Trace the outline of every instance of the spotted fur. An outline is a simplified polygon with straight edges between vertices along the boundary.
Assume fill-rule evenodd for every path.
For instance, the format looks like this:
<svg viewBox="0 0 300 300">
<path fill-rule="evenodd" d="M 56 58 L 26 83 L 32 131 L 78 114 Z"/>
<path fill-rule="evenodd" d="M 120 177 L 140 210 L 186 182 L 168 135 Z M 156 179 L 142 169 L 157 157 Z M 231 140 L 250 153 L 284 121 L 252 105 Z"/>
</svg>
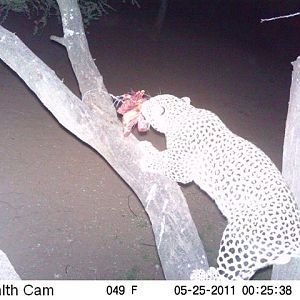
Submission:
<svg viewBox="0 0 300 300">
<path fill-rule="evenodd" d="M 191 279 L 250 279 L 257 270 L 268 265 L 286 263 L 293 256 L 300 256 L 300 214 L 292 194 L 279 171 L 267 155 L 253 144 L 231 132 L 215 114 L 203 109 L 198 109 L 190 105 L 188 98 L 180 99 L 170 95 L 159 95 L 143 103 L 142 114 L 154 129 L 165 134 L 166 140 L 166 151 L 145 151 L 146 155 L 141 162 L 142 168 L 146 171 L 163 174 L 176 181 L 186 183 L 193 181 L 211 197 L 228 220 L 228 224 L 223 234 L 220 246 L 218 260 L 218 268 L 214 271 L 213 267 L 207 272 L 200 270 L 195 270 L 191 275 Z M 148 142 L 142 142 L 142 148 L 150 149 Z"/>
</svg>

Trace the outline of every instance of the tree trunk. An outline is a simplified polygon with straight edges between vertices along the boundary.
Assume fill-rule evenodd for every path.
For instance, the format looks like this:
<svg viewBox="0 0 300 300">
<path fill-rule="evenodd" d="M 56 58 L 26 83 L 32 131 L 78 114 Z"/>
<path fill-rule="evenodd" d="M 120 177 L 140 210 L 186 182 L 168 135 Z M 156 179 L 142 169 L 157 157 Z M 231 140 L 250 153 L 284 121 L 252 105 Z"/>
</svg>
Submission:
<svg viewBox="0 0 300 300">
<path fill-rule="evenodd" d="M 204 249 L 192 219 L 185 199 L 178 184 L 156 174 L 144 173 L 140 170 L 139 162 L 143 154 L 139 148 L 139 142 L 133 135 L 123 138 L 121 124 L 117 117 L 109 95 L 106 90 L 101 76 L 90 54 L 82 23 L 80 12 L 76 0 L 57 0 L 61 12 L 64 34 L 62 38 L 50 37 L 65 46 L 82 94 L 82 101 L 73 94 L 62 82 L 51 69 L 27 48 L 17 36 L 0 26 L 0 58 L 13 70 L 19 75 L 40 100 L 61 124 L 73 134 L 96 150 L 101 155 L 132 189 L 143 205 L 151 221 L 159 256 L 166 279 L 188 279 L 192 270 L 200 268 L 207 270 L 208 265 Z"/>
<path fill-rule="evenodd" d="M 8 258 L 4 252 L 0 250 L 0 280 L 20 280 L 20 278 L 18 274 L 16 272 L 14 268 L 10 262 Z M 1 297 L 1 293 L 0 295 Z"/>
<path fill-rule="evenodd" d="M 300 206 L 300 130 L 300 58 L 299 56 L 293 64 L 292 81 L 290 91 L 290 99 L 287 118 L 283 152 L 283 162 L 282 173 L 293 193 L 299 208 Z M 300 280 L 300 258 L 293 258 L 287 265 L 273 265 L 272 280 L 288 280 L 292 279 L 296 280 Z"/>
</svg>

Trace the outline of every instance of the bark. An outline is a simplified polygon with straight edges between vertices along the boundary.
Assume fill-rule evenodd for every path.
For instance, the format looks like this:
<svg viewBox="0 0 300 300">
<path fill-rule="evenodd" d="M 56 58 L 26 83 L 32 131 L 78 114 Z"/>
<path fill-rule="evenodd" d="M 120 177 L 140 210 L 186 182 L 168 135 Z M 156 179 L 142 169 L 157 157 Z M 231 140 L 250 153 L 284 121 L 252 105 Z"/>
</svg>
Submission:
<svg viewBox="0 0 300 300">
<path fill-rule="evenodd" d="M 0 251 L 0 280 L 20 280 L 20 278 L 18 274 L 16 272 L 5 253 L 1 250 Z M 0 295 L 1 297 L 1 293 Z"/>
<path fill-rule="evenodd" d="M 48 66 L 26 47 L 16 35 L 0 26 L 0 58 L 13 70 L 19 75 L 45 106 L 52 113 L 59 123 L 84 142 L 96 150 L 111 166 L 132 189 L 143 205 L 151 221 L 158 252 L 166 279 L 188 279 L 192 270 L 198 268 L 209 269 L 204 249 L 192 219 L 185 199 L 178 184 L 163 176 L 142 172 L 139 165 L 139 161 L 143 154 L 139 148 L 138 140 L 131 134 L 128 138 L 123 138 L 121 126 L 104 85 L 103 80 L 90 54 L 83 28 L 79 9 L 76 0 L 59 0 L 58 3 L 61 11 L 64 34 L 63 38 L 53 37 L 51 38 L 65 46 L 82 94 L 82 101 L 69 90 Z"/>
<path fill-rule="evenodd" d="M 282 173 L 293 193 L 299 208 L 300 206 L 300 184 L 299 186 L 300 178 L 300 58 L 299 56 L 293 65 L 292 81 L 290 91 L 290 98 L 287 118 L 283 152 L 283 162 Z M 272 279 L 277 280 L 287 280 L 291 279 L 298 280 L 300 279 L 300 258 L 293 258 L 288 264 L 282 265 L 273 265 Z"/>
</svg>

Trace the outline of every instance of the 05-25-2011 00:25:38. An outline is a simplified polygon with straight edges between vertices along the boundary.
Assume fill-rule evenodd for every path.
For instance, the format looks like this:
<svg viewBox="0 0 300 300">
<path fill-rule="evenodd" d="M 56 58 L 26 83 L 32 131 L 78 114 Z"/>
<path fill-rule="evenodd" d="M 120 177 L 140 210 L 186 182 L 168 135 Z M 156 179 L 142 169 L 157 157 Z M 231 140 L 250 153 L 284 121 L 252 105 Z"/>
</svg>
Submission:
<svg viewBox="0 0 300 300">
<path fill-rule="evenodd" d="M 236 295 L 236 291 L 237 287 L 234 285 L 213 285 L 209 287 L 204 285 L 194 285 L 190 287 L 186 285 L 176 285 L 174 288 L 174 295 L 189 295 L 187 294 L 195 295 L 232 295 L 232 296 Z M 243 285 L 240 290 L 238 294 L 243 295 L 292 295 L 292 287 L 289 285 L 281 285 L 275 286 L 277 285 Z"/>
</svg>

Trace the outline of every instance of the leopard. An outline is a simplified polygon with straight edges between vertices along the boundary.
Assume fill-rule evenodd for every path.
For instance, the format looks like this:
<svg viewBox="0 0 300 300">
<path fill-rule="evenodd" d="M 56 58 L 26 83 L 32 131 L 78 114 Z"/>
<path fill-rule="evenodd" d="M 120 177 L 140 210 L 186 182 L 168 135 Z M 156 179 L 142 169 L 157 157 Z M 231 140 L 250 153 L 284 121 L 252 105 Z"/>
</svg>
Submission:
<svg viewBox="0 0 300 300">
<path fill-rule="evenodd" d="M 140 167 L 146 172 L 161 174 L 175 181 L 185 184 L 193 182 L 212 199 L 227 220 L 227 224 L 221 239 L 217 261 L 217 267 L 211 267 L 207 270 L 199 269 L 193 270 L 190 276 L 192 280 L 250 280 L 257 270 L 275 264 L 285 264 L 293 257 L 300 257 L 300 212 L 294 197 L 278 168 L 266 154 L 254 144 L 232 132 L 214 112 L 204 109 L 194 107 L 188 97 L 179 98 L 168 94 L 163 94 L 152 97 L 143 103 L 141 114 L 154 130 L 165 135 L 166 149 L 162 151 L 157 150 L 149 141 L 140 141 L 140 146 L 143 150 L 143 155 L 140 161 Z"/>
</svg>

